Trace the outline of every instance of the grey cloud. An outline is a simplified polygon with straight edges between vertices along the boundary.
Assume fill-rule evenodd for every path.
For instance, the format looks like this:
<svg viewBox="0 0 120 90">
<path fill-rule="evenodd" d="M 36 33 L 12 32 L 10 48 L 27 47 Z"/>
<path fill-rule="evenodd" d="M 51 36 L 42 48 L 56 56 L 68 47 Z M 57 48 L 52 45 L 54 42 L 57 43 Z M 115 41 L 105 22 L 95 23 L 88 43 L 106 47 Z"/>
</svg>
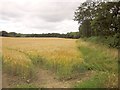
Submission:
<svg viewBox="0 0 120 90">
<path fill-rule="evenodd" d="M 2 19 L 6 19 L 7 20 L 8 19 L 9 20 L 13 18 L 14 19 L 20 18 L 23 14 L 23 12 L 19 9 L 17 4 L 15 3 L 10 2 L 8 1 L 9 2 L 4 2 L 0 1 L 0 16 Z"/>
<path fill-rule="evenodd" d="M 49 6 L 45 5 L 45 7 L 42 7 L 40 2 L 36 5 L 38 5 L 37 7 L 34 3 L 33 6 L 30 2 L 30 5 L 28 2 L 28 6 L 21 5 L 21 7 L 18 3 L 12 2 L 14 3 L 10 2 L 12 3 L 2 3 L 8 6 L 6 7 L 2 6 L 2 9 L 0 11 L 0 16 L 6 18 L 6 19 L 11 18 L 16 19 L 17 21 L 17 19 L 27 15 L 30 15 L 32 19 L 32 15 L 34 17 L 39 17 L 49 22 L 54 22 L 61 21 L 65 19 L 72 19 L 73 17 L 74 11 L 76 8 L 78 4 L 78 2 L 49 2 L 49 4 L 48 4 Z M 26 3 L 25 5 L 27 5 Z M 35 10 L 36 9 L 38 10 Z"/>
<path fill-rule="evenodd" d="M 54 2 L 49 4 L 51 5 L 47 7 L 49 8 L 42 10 L 42 12 L 37 13 L 37 16 L 41 18 L 41 17 L 47 21 L 50 22 L 54 22 L 61 21 L 65 19 L 69 19 L 69 20 L 73 19 L 74 13 L 74 12 L 76 8 L 79 4 L 78 2 Z"/>
<path fill-rule="evenodd" d="M 21 17 L 21 15 L 22 14 L 9 12 L 3 11 L 0 12 L 1 19 L 5 20 L 3 19 L 7 20 L 16 19 Z"/>
<path fill-rule="evenodd" d="M 9 21 L 12 25 L 12 27 L 16 27 L 16 31 L 19 25 L 17 26 L 16 23 L 20 23 L 20 26 L 21 28 L 24 27 L 24 29 L 29 29 L 34 30 L 37 32 L 41 30 L 45 30 L 45 32 L 53 31 L 60 32 L 60 30 L 61 28 L 62 30 L 61 31 L 65 31 L 64 30 L 63 26 L 65 27 L 65 25 L 64 25 L 60 25 L 64 23 L 62 22 L 66 20 L 71 21 L 73 18 L 75 9 L 79 6 L 81 1 L 79 0 L 61 0 L 63 1 L 57 0 L 52 0 L 52 2 L 48 1 L 50 0 L 45 0 L 45 2 L 41 0 L 8 0 L 0 0 L 0 20 L 2 20 Z M 70 30 L 69 26 L 66 26 L 69 28 L 66 30 Z M 72 24 L 67 24 L 70 25 Z M 68 21 L 67 23 L 69 23 Z M 25 32 L 24 30 L 23 32 Z M 20 32 L 20 29 L 19 30 Z"/>
</svg>

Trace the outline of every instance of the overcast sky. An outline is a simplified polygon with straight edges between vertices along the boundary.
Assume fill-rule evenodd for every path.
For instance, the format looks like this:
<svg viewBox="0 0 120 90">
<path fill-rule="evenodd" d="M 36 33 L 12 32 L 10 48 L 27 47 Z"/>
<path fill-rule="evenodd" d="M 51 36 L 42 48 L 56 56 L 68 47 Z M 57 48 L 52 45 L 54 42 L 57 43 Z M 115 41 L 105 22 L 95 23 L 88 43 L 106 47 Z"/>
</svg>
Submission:
<svg viewBox="0 0 120 90">
<path fill-rule="evenodd" d="M 3 30 L 10 32 L 25 33 L 61 33 L 71 32 L 78 31 L 78 26 L 79 26 L 77 22 L 75 21 L 73 21 L 74 16 L 74 12 L 80 4 L 80 3 L 86 1 L 84 0 L 0 0 L 0 31 Z"/>
</svg>

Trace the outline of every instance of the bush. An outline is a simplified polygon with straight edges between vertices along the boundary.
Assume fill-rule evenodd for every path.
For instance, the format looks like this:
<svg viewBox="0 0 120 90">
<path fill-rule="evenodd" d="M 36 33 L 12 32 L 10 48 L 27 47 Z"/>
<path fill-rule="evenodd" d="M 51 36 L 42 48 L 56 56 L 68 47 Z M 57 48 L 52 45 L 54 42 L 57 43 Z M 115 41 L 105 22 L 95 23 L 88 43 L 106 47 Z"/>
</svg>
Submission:
<svg viewBox="0 0 120 90">
<path fill-rule="evenodd" d="M 120 34 L 118 33 L 113 36 L 94 36 L 87 38 L 83 38 L 83 40 L 92 42 L 105 45 L 109 47 L 113 47 L 116 48 L 120 47 Z"/>
</svg>

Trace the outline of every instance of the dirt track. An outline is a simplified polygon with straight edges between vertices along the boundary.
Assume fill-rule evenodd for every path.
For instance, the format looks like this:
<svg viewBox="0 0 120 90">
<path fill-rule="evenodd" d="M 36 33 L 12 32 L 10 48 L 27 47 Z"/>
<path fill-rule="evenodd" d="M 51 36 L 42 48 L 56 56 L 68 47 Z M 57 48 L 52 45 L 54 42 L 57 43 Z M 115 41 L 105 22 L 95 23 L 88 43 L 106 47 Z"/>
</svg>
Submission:
<svg viewBox="0 0 120 90">
<path fill-rule="evenodd" d="M 72 78 L 68 80 L 58 80 L 55 74 L 52 72 L 51 71 L 39 68 L 37 71 L 36 78 L 36 79 L 29 82 L 29 84 L 32 84 L 38 87 L 39 88 L 69 88 L 73 87 L 73 86 L 75 83 L 79 83 L 91 77 L 91 75 L 94 75 L 90 72 L 78 74 L 80 75 L 74 78 Z M 3 88 L 12 88 L 18 85 L 27 84 L 28 84 L 28 82 L 24 80 L 19 78 L 16 76 L 8 76 L 8 75 L 4 73 L 2 78 L 3 84 L 2 83 Z"/>
</svg>

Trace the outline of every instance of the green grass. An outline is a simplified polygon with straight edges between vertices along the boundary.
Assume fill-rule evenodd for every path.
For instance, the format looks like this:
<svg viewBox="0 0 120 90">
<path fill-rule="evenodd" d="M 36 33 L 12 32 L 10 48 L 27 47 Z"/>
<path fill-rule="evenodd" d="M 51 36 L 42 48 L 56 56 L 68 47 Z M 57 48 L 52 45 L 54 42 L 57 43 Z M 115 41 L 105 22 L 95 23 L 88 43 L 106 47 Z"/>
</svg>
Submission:
<svg viewBox="0 0 120 90">
<path fill-rule="evenodd" d="M 106 80 L 107 76 L 107 74 L 105 73 L 99 73 L 98 71 L 98 73 L 89 79 L 85 81 L 84 80 L 81 84 L 77 84 L 76 83 L 75 88 L 104 88 L 104 84 Z"/>
<path fill-rule="evenodd" d="M 89 79 L 75 85 L 74 87 L 77 88 L 97 88 L 112 87 L 117 87 L 118 73 L 118 61 L 117 56 L 111 56 L 110 52 L 107 52 L 106 49 L 104 51 L 103 47 L 106 48 L 106 45 L 105 47 L 103 46 L 98 45 L 93 43 L 92 44 L 87 41 L 82 41 L 85 43 L 83 44 L 79 43 L 83 40 L 80 41 L 78 39 L 77 44 L 78 42 L 78 48 L 83 55 L 84 61 L 83 66 L 82 64 L 82 68 L 87 71 L 88 70 L 95 71 L 96 73 L 96 75 L 92 77 L 89 78 Z"/>
<path fill-rule="evenodd" d="M 117 67 L 118 65 L 117 60 L 114 59 L 116 58 L 112 58 L 107 56 L 102 52 L 99 50 L 95 50 L 88 47 L 82 46 L 81 46 L 77 48 L 79 48 L 79 49 L 82 53 L 83 54 L 85 63 L 84 62 L 85 67 L 89 70 L 95 70 L 104 71 L 113 72 L 117 72 L 118 71 L 118 67 Z"/>
<path fill-rule="evenodd" d="M 38 88 L 36 85 L 32 84 L 18 84 L 17 86 L 13 86 L 15 87 L 11 90 L 41 90 L 41 88 Z"/>
<path fill-rule="evenodd" d="M 77 88 L 117 88 L 118 86 L 117 82 L 118 84 L 118 78 L 117 80 L 118 75 L 117 77 L 116 74 L 111 73 L 107 72 L 99 72 L 97 71 L 95 75 L 94 75 L 88 79 L 80 83 L 75 84 L 74 87 Z"/>
</svg>

